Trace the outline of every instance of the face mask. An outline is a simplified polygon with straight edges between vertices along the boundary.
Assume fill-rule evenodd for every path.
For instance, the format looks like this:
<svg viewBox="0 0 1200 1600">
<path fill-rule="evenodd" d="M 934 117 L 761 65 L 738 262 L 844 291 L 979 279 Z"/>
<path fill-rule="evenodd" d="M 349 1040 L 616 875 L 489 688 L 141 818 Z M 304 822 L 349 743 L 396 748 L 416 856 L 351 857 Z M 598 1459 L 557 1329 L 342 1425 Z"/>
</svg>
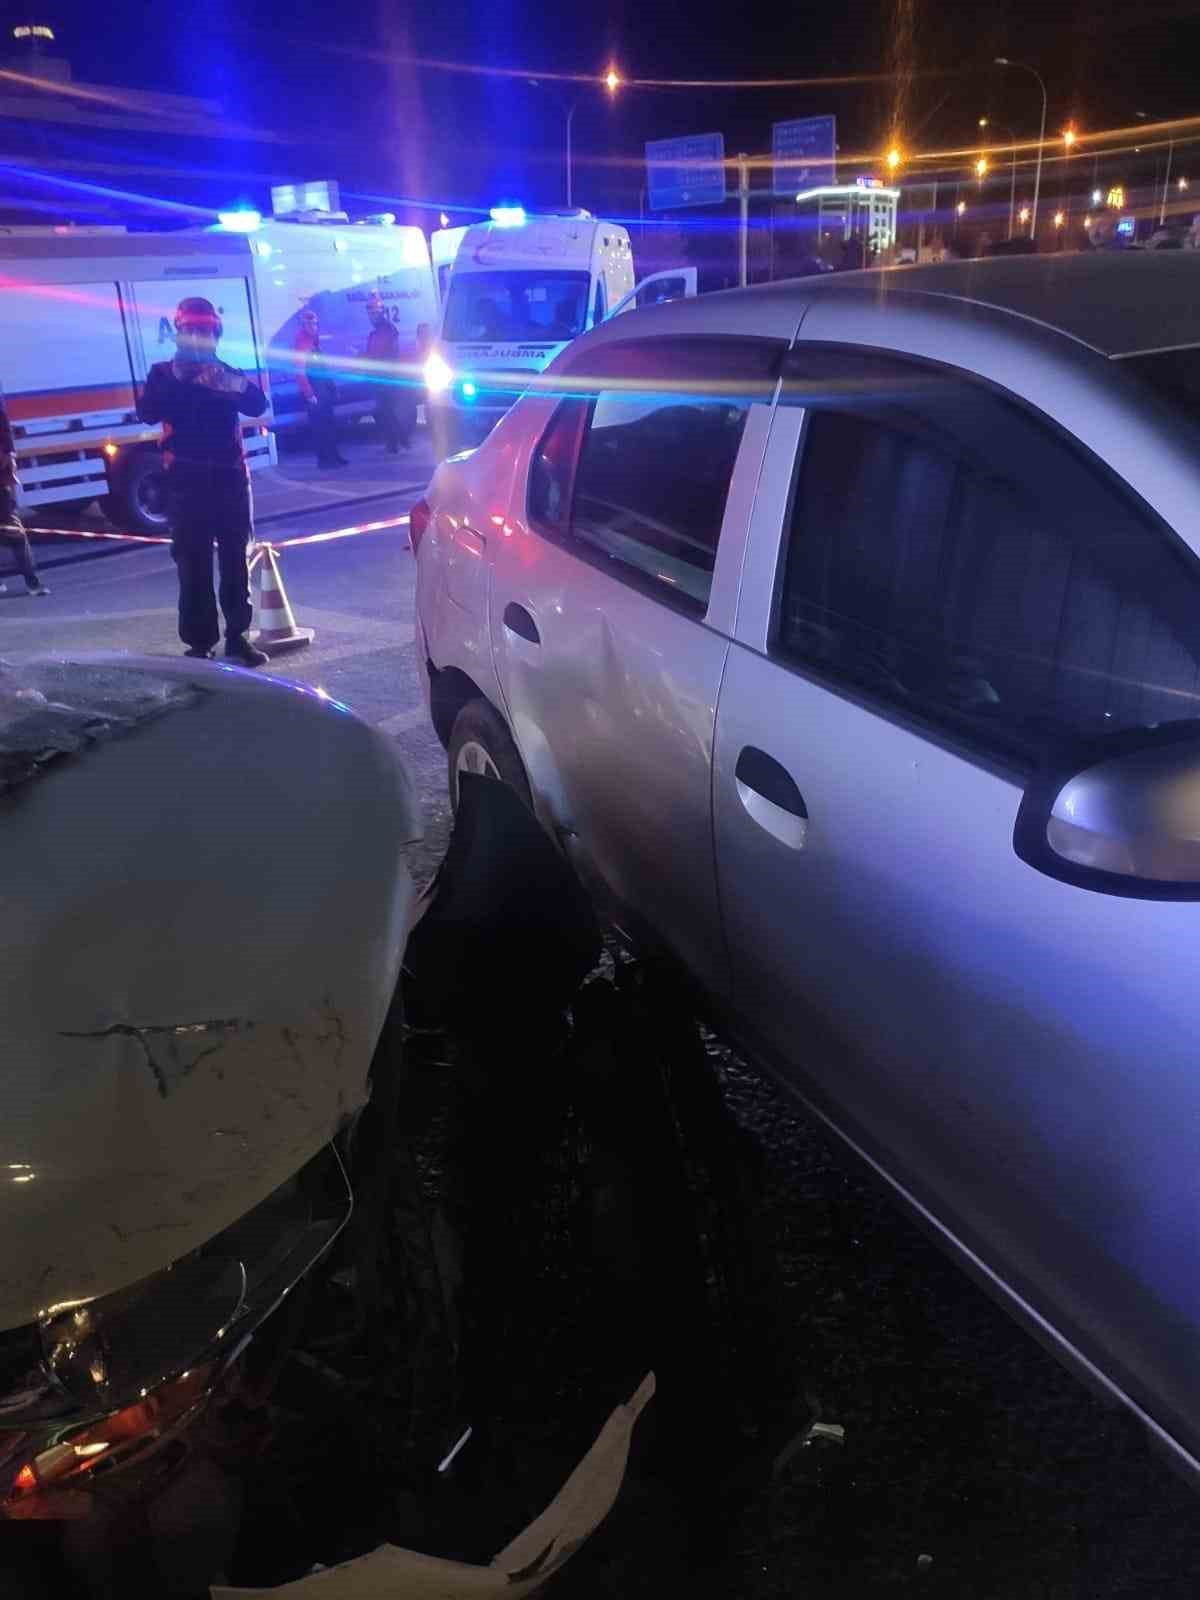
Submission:
<svg viewBox="0 0 1200 1600">
<path fill-rule="evenodd" d="M 196 341 L 181 333 L 177 338 L 177 350 L 176 359 L 183 365 L 197 365 L 214 363 L 217 359 L 215 345 L 207 342 Z"/>
</svg>

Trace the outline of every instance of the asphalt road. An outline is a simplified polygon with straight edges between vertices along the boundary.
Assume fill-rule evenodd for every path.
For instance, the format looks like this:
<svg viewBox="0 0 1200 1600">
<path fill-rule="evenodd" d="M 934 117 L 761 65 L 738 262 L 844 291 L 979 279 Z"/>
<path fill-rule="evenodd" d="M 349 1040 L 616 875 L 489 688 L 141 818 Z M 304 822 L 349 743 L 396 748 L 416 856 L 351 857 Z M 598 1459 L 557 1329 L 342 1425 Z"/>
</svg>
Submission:
<svg viewBox="0 0 1200 1600">
<path fill-rule="evenodd" d="M 765 1152 L 773 1218 L 781 1249 L 796 1382 L 846 1434 L 846 1443 L 802 1456 L 739 1520 L 733 1569 L 722 1572 L 719 1593 L 759 1599 L 798 1595 L 834 1600 L 906 1593 L 987 1600 L 1190 1600 L 1200 1589 L 1200 1502 L 1150 1451 L 1123 1414 L 1101 1406 L 949 1264 L 782 1094 L 724 1051 L 713 1051 L 729 1102 Z M 316 643 L 266 669 L 325 689 L 396 739 L 410 765 L 424 812 L 428 836 L 413 861 L 420 878 L 441 855 L 448 830 L 444 755 L 425 717 L 413 640 L 414 565 L 401 528 L 286 551 L 282 565 L 297 619 L 316 629 Z M 0 599 L 0 652 L 109 650 L 176 655 L 174 569 L 166 551 L 154 547 L 46 570 L 54 592 L 48 600 L 28 600 L 18 586 Z M 621 1593 L 667 1592 L 638 1558 L 623 1568 Z M 272 525 L 274 538 L 322 530 L 351 519 L 342 513 Z M 614 1518 L 608 1549 L 643 1536 L 635 1508 Z M 407 495 L 394 505 L 373 502 L 361 515 L 382 516 L 407 509 Z M 591 1593 L 581 1571 L 576 1592 Z"/>
<path fill-rule="evenodd" d="M 285 586 L 298 622 L 317 631 L 312 646 L 277 657 L 264 672 L 320 687 L 395 738 L 408 762 L 426 819 L 426 839 L 413 858 L 413 871 L 423 880 L 443 852 L 449 824 L 444 753 L 426 717 L 413 642 L 414 563 L 404 526 L 285 550 L 280 559 Z M 176 632 L 176 574 L 167 547 L 135 545 L 117 548 L 42 538 L 36 540 L 35 557 L 52 594 L 43 600 L 27 597 L 21 579 L 9 579 L 0 600 L 0 655 L 42 651 L 113 652 L 174 656 L 183 651 Z M 388 499 L 371 499 L 354 507 L 302 514 L 270 523 L 269 535 L 274 542 L 388 518 L 406 512 L 420 489 Z"/>
</svg>

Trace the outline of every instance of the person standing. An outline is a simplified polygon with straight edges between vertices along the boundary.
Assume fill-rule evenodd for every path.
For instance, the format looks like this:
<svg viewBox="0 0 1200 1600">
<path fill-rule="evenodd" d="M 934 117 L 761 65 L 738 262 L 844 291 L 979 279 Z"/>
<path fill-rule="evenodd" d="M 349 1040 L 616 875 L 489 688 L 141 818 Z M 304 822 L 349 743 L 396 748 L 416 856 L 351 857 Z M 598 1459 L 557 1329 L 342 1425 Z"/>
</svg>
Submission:
<svg viewBox="0 0 1200 1600">
<path fill-rule="evenodd" d="M 49 596 L 50 591 L 41 581 L 37 573 L 28 536 L 16 510 L 16 492 L 18 485 L 14 440 L 6 410 L 0 396 L 0 536 L 11 548 L 17 572 L 24 578 L 27 595 L 39 597 Z M 0 583 L 0 593 L 7 592 L 7 585 Z"/>
<path fill-rule="evenodd" d="M 247 552 L 252 533 L 252 506 L 248 470 L 243 451 L 240 416 L 261 417 L 268 404 L 263 389 L 217 358 L 216 348 L 223 330 L 218 312 L 207 298 L 186 297 L 175 312 L 176 354 L 173 360 L 152 365 L 138 404 L 138 415 L 144 423 L 163 423 L 162 455 L 167 486 L 168 515 L 179 582 L 179 634 L 188 657 L 210 659 L 221 636 L 213 584 L 213 542 L 218 548 L 220 610 L 225 620 L 225 656 L 246 666 L 262 666 L 269 658 L 246 637 L 252 619 Z"/>
<path fill-rule="evenodd" d="M 376 425 L 387 452 L 394 455 L 409 447 L 412 423 L 407 421 L 406 390 L 399 369 L 400 345 L 398 332 L 389 318 L 382 297 L 376 292 L 368 298 L 367 309 L 372 327 L 364 350 L 374 378 L 374 410 Z"/>
<path fill-rule="evenodd" d="M 300 314 L 300 325 L 293 348 L 298 386 L 309 415 L 311 432 L 316 451 L 318 468 L 329 469 L 348 465 L 337 446 L 335 405 L 336 391 L 334 382 L 325 372 L 320 352 L 319 318 L 315 309 L 307 305 Z"/>
</svg>

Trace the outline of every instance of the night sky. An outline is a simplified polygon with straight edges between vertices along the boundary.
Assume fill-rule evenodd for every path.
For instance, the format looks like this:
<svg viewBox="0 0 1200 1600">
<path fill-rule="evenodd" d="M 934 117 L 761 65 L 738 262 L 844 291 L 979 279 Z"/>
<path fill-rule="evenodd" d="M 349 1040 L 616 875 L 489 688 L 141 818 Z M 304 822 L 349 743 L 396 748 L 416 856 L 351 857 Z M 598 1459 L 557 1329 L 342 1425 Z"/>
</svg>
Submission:
<svg viewBox="0 0 1200 1600">
<path fill-rule="evenodd" d="M 339 177 L 355 210 L 409 196 L 454 209 L 512 196 L 535 208 L 563 204 L 563 130 L 566 107 L 575 99 L 576 203 L 623 216 L 637 213 L 644 139 L 721 129 L 728 154 L 766 152 L 775 119 L 835 112 L 844 157 L 883 149 L 897 116 L 903 142 L 929 151 L 971 142 L 980 114 L 1028 139 L 1036 136 L 1041 97 L 1031 76 L 988 65 L 997 53 L 1036 64 L 1048 83 L 1052 132 L 1073 120 L 1083 129 L 1129 123 L 1141 108 L 1158 119 L 1197 111 L 1193 66 L 1200 43 L 1200 13 L 1194 3 L 1129 5 L 1126 0 L 989 0 L 971 12 L 936 0 L 854 0 L 850 5 L 771 6 L 754 0 L 704 8 L 658 0 L 608 0 L 601 6 L 508 0 L 440 0 L 417 8 L 397 0 L 339 7 L 326 0 L 257 0 L 253 7 L 217 0 L 191 14 L 128 0 L 106 0 L 102 10 L 83 0 L 48 0 L 37 15 L 55 27 L 78 80 L 187 94 L 219 101 L 232 118 L 270 136 L 197 151 L 171 141 L 144 155 L 197 172 L 208 166 L 205 194 L 265 200 L 267 179 Z M 881 74 L 877 82 L 778 90 L 626 89 L 611 104 L 601 87 L 450 74 L 414 63 L 414 58 L 438 58 L 483 65 L 601 74 L 612 59 L 628 76 L 691 78 Z M 127 182 L 146 193 L 171 191 L 145 170 Z M 84 134 L 70 146 L 81 154 L 93 140 Z"/>
</svg>

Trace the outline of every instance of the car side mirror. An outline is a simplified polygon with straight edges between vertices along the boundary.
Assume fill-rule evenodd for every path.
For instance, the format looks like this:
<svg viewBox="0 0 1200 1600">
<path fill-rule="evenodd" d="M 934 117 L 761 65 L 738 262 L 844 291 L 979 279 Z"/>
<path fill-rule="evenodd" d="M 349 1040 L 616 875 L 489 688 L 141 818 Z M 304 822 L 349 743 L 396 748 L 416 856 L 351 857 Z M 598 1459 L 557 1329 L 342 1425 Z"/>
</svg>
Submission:
<svg viewBox="0 0 1200 1600">
<path fill-rule="evenodd" d="M 1151 900 L 1200 900 L 1200 721 L 1192 720 L 1124 733 L 1079 749 L 1068 760 L 1055 762 L 1029 784 L 1018 811 L 1013 842 L 1016 854 L 1031 866 L 1053 878 L 1095 892 Z"/>
</svg>

